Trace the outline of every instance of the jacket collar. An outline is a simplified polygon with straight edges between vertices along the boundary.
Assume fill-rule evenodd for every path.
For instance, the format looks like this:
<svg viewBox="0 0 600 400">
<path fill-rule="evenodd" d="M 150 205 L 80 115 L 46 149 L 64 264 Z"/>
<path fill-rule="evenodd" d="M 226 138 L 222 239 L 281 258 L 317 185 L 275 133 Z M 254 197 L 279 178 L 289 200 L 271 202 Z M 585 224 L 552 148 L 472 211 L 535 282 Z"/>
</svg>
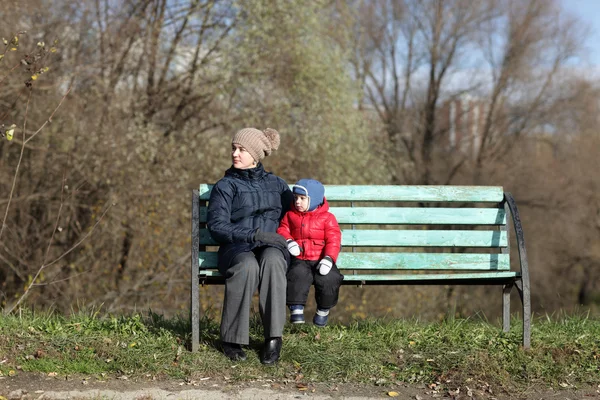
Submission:
<svg viewBox="0 0 600 400">
<path fill-rule="evenodd" d="M 264 169 L 263 165 L 259 162 L 257 166 L 253 168 L 245 169 L 239 169 L 231 167 L 225 172 L 225 176 L 236 177 L 245 180 L 251 181 L 260 179 L 268 173 Z"/>
</svg>

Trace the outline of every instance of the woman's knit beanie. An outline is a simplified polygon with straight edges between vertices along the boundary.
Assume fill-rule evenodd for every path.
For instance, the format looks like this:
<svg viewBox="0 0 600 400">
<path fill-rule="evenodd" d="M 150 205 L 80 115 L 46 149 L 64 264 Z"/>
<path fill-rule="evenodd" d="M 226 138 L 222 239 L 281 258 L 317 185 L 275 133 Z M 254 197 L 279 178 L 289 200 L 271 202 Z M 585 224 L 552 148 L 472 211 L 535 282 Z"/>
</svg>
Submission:
<svg viewBox="0 0 600 400">
<path fill-rule="evenodd" d="M 232 144 L 237 144 L 245 148 L 257 162 L 261 160 L 266 156 L 270 155 L 273 151 L 278 149 L 280 142 L 280 138 L 279 134 L 275 129 L 267 128 L 263 131 L 255 128 L 244 128 L 237 132 L 232 139 Z"/>
</svg>

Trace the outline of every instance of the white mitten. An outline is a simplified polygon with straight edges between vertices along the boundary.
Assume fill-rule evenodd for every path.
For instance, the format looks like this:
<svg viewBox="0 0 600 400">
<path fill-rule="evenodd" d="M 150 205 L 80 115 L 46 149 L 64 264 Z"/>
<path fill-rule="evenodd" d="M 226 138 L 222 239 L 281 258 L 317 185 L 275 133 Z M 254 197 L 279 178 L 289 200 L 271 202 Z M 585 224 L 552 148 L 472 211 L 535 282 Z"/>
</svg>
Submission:
<svg viewBox="0 0 600 400">
<path fill-rule="evenodd" d="M 296 256 L 300 255 L 301 251 L 301 250 L 297 242 L 291 239 L 288 239 L 287 242 L 287 248 L 291 255 Z"/>
<path fill-rule="evenodd" d="M 318 266 L 318 270 L 321 275 L 327 275 L 330 271 L 333 265 L 333 261 L 331 257 L 327 256 L 326 256 L 319 262 Z"/>
</svg>

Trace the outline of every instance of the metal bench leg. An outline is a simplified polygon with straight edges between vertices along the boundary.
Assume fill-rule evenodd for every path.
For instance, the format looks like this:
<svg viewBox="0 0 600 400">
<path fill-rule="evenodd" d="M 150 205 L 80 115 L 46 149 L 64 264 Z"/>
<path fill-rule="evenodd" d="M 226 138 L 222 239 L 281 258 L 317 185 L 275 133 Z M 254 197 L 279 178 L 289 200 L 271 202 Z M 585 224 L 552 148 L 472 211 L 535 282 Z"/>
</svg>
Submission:
<svg viewBox="0 0 600 400">
<path fill-rule="evenodd" d="M 191 316 L 192 333 L 191 344 L 191 348 L 192 352 L 198 351 L 199 347 L 199 337 L 200 339 L 199 330 L 200 309 L 199 300 L 199 284 L 197 279 L 192 278 L 192 287 Z"/>
<path fill-rule="evenodd" d="M 515 283 L 522 301 L 523 307 L 523 347 L 526 349 L 530 349 L 531 345 L 531 314 L 530 293 L 530 289 L 528 285 L 524 285 L 522 281 L 518 279 Z"/>
<path fill-rule="evenodd" d="M 510 283 L 503 286 L 503 331 L 508 332 L 510 328 L 510 295 L 513 285 L 514 284 Z"/>
<path fill-rule="evenodd" d="M 200 219 L 199 210 L 199 192 L 193 189 L 192 196 L 191 237 L 192 235 L 191 246 L 191 275 L 190 279 L 191 283 L 191 299 L 190 306 L 192 338 L 191 339 L 191 349 L 193 353 L 199 350 L 199 340 L 200 336 L 199 327 L 200 312 L 199 295 L 199 259 L 198 255 L 199 247 L 200 228 L 199 223 Z"/>
</svg>

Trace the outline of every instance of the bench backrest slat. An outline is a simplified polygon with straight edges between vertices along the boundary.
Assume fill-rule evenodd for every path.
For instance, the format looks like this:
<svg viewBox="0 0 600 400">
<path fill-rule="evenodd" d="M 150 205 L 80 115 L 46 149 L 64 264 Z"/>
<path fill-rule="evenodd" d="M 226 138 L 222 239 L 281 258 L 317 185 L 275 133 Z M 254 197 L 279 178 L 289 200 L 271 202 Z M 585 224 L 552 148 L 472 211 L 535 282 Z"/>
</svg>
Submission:
<svg viewBox="0 0 600 400">
<path fill-rule="evenodd" d="M 367 246 L 371 247 L 375 246 L 414 247 L 483 247 L 498 248 L 507 246 L 507 241 L 506 232 L 496 230 L 492 231 L 472 230 L 459 231 L 457 230 L 360 230 L 342 229 L 342 246 Z M 207 229 L 200 229 L 200 244 L 205 245 L 219 245 L 210 235 Z"/>
<path fill-rule="evenodd" d="M 487 186 L 409 186 L 387 185 L 326 185 L 326 198 L 330 201 L 389 201 L 422 202 L 501 202 L 503 198 L 503 187 Z M 214 185 L 210 184 L 201 184 L 199 190 L 200 200 L 209 200 L 211 190 Z"/>
<path fill-rule="evenodd" d="M 400 207 L 331 207 L 330 210 L 336 217 L 339 224 L 394 224 L 417 225 L 506 225 L 506 219 L 505 210 L 496 208 L 422 208 Z M 207 207 L 200 207 L 200 222 L 206 222 L 207 214 Z"/>
<path fill-rule="evenodd" d="M 340 270 L 467 270 L 491 270 L 506 271 L 510 269 L 510 258 L 508 254 L 448 253 L 393 253 L 371 252 L 344 252 L 339 255 L 337 263 Z M 213 252 L 200 252 L 200 268 L 211 269 L 217 267 L 217 254 Z"/>
</svg>

